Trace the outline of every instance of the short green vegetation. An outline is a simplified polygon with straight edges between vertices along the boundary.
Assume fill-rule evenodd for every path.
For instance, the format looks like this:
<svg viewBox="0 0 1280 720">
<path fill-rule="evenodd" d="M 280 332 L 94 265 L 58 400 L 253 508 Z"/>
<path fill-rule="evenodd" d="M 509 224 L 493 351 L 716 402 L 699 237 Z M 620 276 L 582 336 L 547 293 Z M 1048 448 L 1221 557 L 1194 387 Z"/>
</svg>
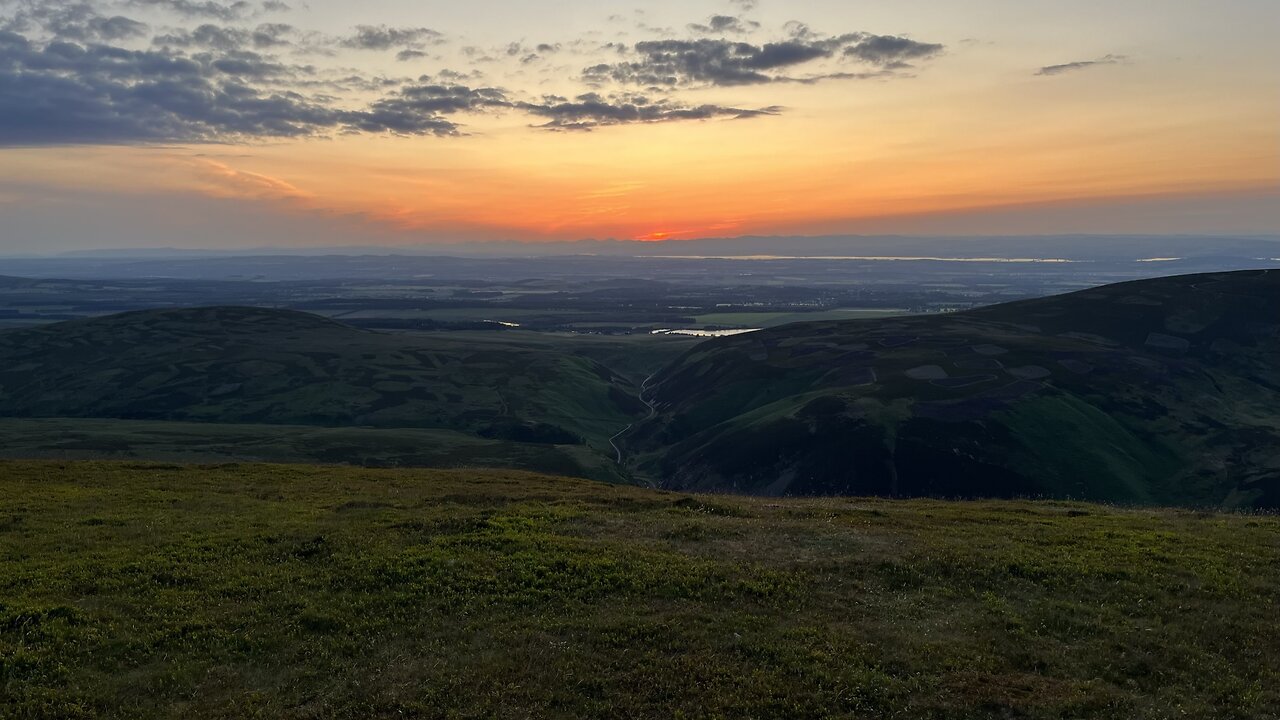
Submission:
<svg viewBox="0 0 1280 720">
<path fill-rule="evenodd" d="M 261 465 L 204 466 L 47 462 L 0 463 L 0 716 L 7 718 L 995 718 L 1276 718 L 1280 710 L 1280 520 L 1273 516 L 1123 509 L 1065 502 L 826 499 L 781 500 L 685 494 L 495 470 L 393 470 Z"/>
<path fill-rule="evenodd" d="M 584 445 L 525 442 L 484 438 L 449 430 L 406 428 L 344 428 L 263 424 L 253 425 L 77 418 L 0 418 L 0 458 L 75 460 L 87 459 L 142 460 L 191 463 L 251 462 L 337 464 L 370 467 L 508 468 L 615 482 L 625 480 L 614 461 Z"/>
<path fill-rule="evenodd" d="M 510 332 L 407 333 L 371 332 L 300 312 L 240 307 L 211 307 L 137 312 L 0 333 L 0 417 L 99 418 L 176 422 L 449 430 L 482 437 L 544 436 L 594 449 L 603 459 L 614 455 L 608 439 L 646 412 L 638 397 L 641 381 L 692 344 L 694 340 L 643 336 L 619 339 Z M 545 427 L 548 433 L 511 431 L 516 426 Z"/>
<path fill-rule="evenodd" d="M 1143 280 L 954 313 L 865 320 L 805 322 L 712 340 L 696 346 L 652 377 L 645 396 L 656 410 L 620 439 L 629 471 L 672 488 L 778 495 L 876 495 L 950 497 L 1043 497 L 1218 508 L 1280 508 L 1280 311 L 1280 271 L 1257 270 Z"/>
</svg>

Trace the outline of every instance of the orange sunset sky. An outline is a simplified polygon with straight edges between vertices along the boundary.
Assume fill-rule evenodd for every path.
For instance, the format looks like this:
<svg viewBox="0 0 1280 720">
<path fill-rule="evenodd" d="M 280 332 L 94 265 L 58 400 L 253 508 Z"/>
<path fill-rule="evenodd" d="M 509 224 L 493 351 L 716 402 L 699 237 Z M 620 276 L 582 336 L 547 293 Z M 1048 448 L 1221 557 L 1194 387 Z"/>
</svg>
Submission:
<svg viewBox="0 0 1280 720">
<path fill-rule="evenodd" d="M 1270 0 L 1059 2 L 1016 1 L 539 3 L 328 2 L 189 2 L 182 0 L 0 2 L 0 253 L 129 247 L 385 246 L 493 240 L 682 239 L 744 235 L 1139 233 L 1280 234 L 1280 51 L 1271 37 L 1280 25 L 1280 4 Z"/>
</svg>

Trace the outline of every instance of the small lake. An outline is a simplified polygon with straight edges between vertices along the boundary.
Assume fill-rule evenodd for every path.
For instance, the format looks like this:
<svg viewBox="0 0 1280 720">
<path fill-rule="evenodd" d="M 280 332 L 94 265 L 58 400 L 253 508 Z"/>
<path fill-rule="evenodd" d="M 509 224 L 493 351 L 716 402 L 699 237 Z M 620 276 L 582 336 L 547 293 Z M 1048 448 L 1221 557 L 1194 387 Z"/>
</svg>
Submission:
<svg viewBox="0 0 1280 720">
<path fill-rule="evenodd" d="M 756 332 L 763 328 L 741 328 L 739 329 L 709 330 L 685 329 L 658 329 L 650 331 L 650 334 L 657 335 L 673 335 L 703 337 L 717 337 L 737 335 L 747 333 Z"/>
</svg>

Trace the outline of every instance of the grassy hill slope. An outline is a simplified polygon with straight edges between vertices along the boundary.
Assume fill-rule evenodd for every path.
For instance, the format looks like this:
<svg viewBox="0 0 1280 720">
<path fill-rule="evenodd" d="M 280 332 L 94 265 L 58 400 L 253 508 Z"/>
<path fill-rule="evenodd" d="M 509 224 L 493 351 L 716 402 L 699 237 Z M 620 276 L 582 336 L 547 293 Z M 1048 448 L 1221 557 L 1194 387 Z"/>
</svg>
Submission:
<svg viewBox="0 0 1280 720">
<path fill-rule="evenodd" d="M 600 343 L 564 343 L 558 346 L 506 335 L 392 334 L 369 332 L 305 313 L 257 308 L 215 307 L 130 313 L 0 333 L 0 415 L 14 417 L 101 417 L 148 420 L 398 428 L 443 428 L 507 440 L 565 444 L 583 440 L 599 450 L 609 452 L 607 439 L 642 413 L 644 406 L 635 398 L 642 373 L 634 366 L 644 361 L 660 367 L 665 347 L 634 352 Z M 594 358 L 635 358 L 617 372 Z"/>
<path fill-rule="evenodd" d="M 729 490 L 762 494 L 859 494 L 969 496 L 1048 495 L 1122 502 L 1270 507 L 1280 505 L 1280 271 L 1247 271 L 1144 280 L 954 314 L 867 321 L 803 323 L 703 343 L 657 375 L 647 387 L 656 412 L 623 439 L 635 469 L 674 488 Z"/>
<path fill-rule="evenodd" d="M 276 463 L 339 464 L 367 467 L 511 468 L 611 482 L 627 481 L 612 458 L 583 445 L 531 443 L 483 438 L 450 430 L 410 428 L 345 428 L 287 425 L 250 425 L 83 418 L 0 418 L 0 458 L 71 460 L 143 460 L 190 463 L 264 462 Z"/>
<path fill-rule="evenodd" d="M 846 718 L 1275 718 L 1280 710 L 1280 521 L 1276 517 L 1112 508 L 1057 502 L 730 498 L 663 492 L 507 471 L 373 470 L 295 466 L 193 466 L 111 463 L 0 462 L 0 715 L 17 718 L 743 717 Z"/>
</svg>

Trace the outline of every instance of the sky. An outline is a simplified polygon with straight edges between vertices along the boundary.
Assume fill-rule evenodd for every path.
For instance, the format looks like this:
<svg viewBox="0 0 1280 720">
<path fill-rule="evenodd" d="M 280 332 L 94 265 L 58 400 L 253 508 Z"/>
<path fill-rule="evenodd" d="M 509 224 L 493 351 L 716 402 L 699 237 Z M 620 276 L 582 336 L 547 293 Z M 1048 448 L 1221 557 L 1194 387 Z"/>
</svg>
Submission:
<svg viewBox="0 0 1280 720">
<path fill-rule="evenodd" d="M 872 234 L 982 235 L 1079 233 L 1280 235 L 1280 42 L 1280 3 L 1275 0 L 899 0 L 695 0 L 631 3 L 575 0 L 436 2 L 395 0 L 0 0 L 0 252 L 16 253 L 130 247 L 388 246 L 487 241 L 670 240 L 747 235 Z"/>
</svg>

